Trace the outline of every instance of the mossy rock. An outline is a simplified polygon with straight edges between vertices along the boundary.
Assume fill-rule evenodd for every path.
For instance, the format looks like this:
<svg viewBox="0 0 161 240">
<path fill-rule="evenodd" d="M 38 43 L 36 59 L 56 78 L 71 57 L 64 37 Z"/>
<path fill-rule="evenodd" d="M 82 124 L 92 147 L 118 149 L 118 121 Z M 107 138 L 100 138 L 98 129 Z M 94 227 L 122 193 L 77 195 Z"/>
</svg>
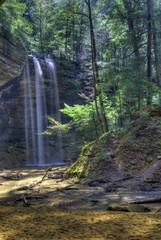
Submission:
<svg viewBox="0 0 161 240">
<path fill-rule="evenodd" d="M 151 211 L 150 208 L 146 207 L 146 206 L 138 204 L 118 204 L 114 203 L 109 205 L 108 204 L 107 210 L 110 211 L 116 211 L 131 212 L 149 212 Z"/>
</svg>

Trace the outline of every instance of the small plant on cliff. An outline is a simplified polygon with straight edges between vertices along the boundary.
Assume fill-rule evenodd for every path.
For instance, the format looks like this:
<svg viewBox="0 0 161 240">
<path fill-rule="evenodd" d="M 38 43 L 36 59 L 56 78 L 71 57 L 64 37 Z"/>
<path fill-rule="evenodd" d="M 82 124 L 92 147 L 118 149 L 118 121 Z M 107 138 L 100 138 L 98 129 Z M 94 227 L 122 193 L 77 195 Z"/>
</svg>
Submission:
<svg viewBox="0 0 161 240">
<path fill-rule="evenodd" d="M 49 122 L 49 124 L 46 131 L 43 132 L 43 134 L 50 135 L 63 135 L 67 134 L 71 127 L 70 124 L 62 124 L 54 119 L 53 117 L 47 116 L 47 118 Z"/>
<path fill-rule="evenodd" d="M 65 114 L 72 118 L 71 125 L 78 131 L 82 133 L 85 137 L 85 138 L 90 140 L 96 138 L 95 127 L 96 127 L 94 124 L 95 112 L 92 104 L 80 105 L 76 104 L 78 105 L 70 106 L 64 103 L 64 109 L 59 110 L 64 114 Z"/>
</svg>

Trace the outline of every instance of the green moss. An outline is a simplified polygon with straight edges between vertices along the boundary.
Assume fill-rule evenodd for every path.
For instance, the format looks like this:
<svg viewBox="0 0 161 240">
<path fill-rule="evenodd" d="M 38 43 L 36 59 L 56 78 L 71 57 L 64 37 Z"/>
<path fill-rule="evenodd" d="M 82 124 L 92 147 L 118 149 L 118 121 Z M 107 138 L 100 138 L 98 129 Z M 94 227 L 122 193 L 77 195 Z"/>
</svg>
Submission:
<svg viewBox="0 0 161 240">
<path fill-rule="evenodd" d="M 154 179 L 152 179 L 148 178 L 150 179 L 145 179 L 144 182 L 149 183 L 158 183 L 160 182 Z"/>
<path fill-rule="evenodd" d="M 87 178 L 93 170 L 94 169 L 98 166 L 96 165 L 103 163 L 103 164 L 106 162 L 105 149 L 107 145 L 112 143 L 112 139 L 113 139 L 112 135 L 109 133 L 105 133 L 97 140 L 91 142 L 85 145 L 82 149 L 80 156 L 74 164 L 64 173 L 64 177 L 70 178 L 71 177 L 83 178 Z"/>
<path fill-rule="evenodd" d="M 119 184 L 116 182 L 114 182 L 113 185 L 115 185 L 115 186 Z"/>
<path fill-rule="evenodd" d="M 90 143 L 86 144 L 83 148 L 79 158 L 76 163 L 71 166 L 66 175 L 66 176 L 70 177 L 75 176 L 79 178 L 91 178 L 93 173 L 97 171 L 98 176 L 100 174 L 99 169 L 103 168 L 107 160 L 105 152 L 109 150 L 117 136 L 120 140 L 120 144 L 117 151 L 116 155 L 118 159 L 122 165 L 124 169 L 126 169 L 127 176 L 130 176 L 141 170 L 143 168 L 148 168 L 150 164 L 157 160 L 157 155 L 160 156 L 161 152 L 161 145 L 160 138 L 158 132 L 161 132 L 160 117 L 149 117 L 145 122 L 145 118 L 138 119 L 134 122 L 127 128 L 119 131 L 115 135 L 108 133 L 103 134 L 100 138 Z"/>
<path fill-rule="evenodd" d="M 97 161 L 102 162 L 106 162 L 106 158 L 104 154 L 105 153 L 99 153 L 101 154 L 97 157 Z"/>
<path fill-rule="evenodd" d="M 112 137 L 110 133 L 105 133 L 102 135 L 101 136 L 99 139 L 99 143 L 101 144 L 102 142 L 102 144 L 105 143 L 110 143 L 112 141 Z"/>
<path fill-rule="evenodd" d="M 152 163 L 153 159 L 153 157 L 149 156 L 147 159 L 147 163 L 149 164 Z"/>
</svg>

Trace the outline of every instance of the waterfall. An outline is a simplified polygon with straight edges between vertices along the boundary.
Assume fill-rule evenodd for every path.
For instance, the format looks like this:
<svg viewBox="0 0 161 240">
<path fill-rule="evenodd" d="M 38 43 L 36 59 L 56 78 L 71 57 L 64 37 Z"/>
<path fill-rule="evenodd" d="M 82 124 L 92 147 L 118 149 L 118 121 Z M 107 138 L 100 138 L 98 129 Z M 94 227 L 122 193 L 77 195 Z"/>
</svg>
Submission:
<svg viewBox="0 0 161 240">
<path fill-rule="evenodd" d="M 55 114 L 55 119 L 56 121 L 61 122 L 60 107 L 59 92 L 57 76 L 55 63 L 53 61 L 50 56 L 49 54 L 45 59 L 48 68 L 48 72 L 50 80 L 51 85 L 51 89 L 54 89 L 54 93 L 55 109 L 50 109 L 51 112 L 54 116 Z M 63 154 L 62 141 L 61 132 L 58 137 L 57 135 L 56 142 L 56 144 L 58 148 L 58 153 L 59 159 L 55 159 L 55 161 L 57 161 L 62 162 L 63 158 Z M 50 94 L 51 97 L 50 100 L 53 101 L 53 90 Z"/>
<path fill-rule="evenodd" d="M 59 113 L 60 106 L 58 86 L 55 64 L 50 57 L 45 57 L 45 62 L 47 70 L 48 79 L 50 82 L 50 91 L 47 91 L 45 87 L 45 81 L 43 75 L 43 71 L 40 64 L 39 59 L 33 56 L 34 70 L 34 78 L 30 73 L 29 63 L 27 63 L 24 72 L 24 103 L 25 125 L 25 130 L 26 152 L 26 163 L 28 166 L 31 165 L 44 166 L 58 164 L 63 164 L 62 138 L 61 135 L 57 136 L 52 136 L 54 139 L 54 146 L 56 150 L 54 153 L 53 146 L 50 145 L 50 141 L 49 136 L 43 134 L 47 127 L 47 119 L 46 117 L 49 113 L 53 115 L 56 121 L 61 121 L 60 111 Z M 51 109 L 47 109 L 47 98 L 50 103 Z"/>
<path fill-rule="evenodd" d="M 31 86 L 30 71 L 29 67 L 29 63 L 27 63 L 24 72 L 24 79 L 27 81 L 24 81 L 24 90 L 25 116 L 25 132 L 26 150 L 26 159 L 27 165 L 33 163 L 31 164 L 36 164 L 36 146 L 35 127 L 35 119 L 34 114 L 33 99 L 33 95 Z"/>
<path fill-rule="evenodd" d="M 44 130 L 43 127 L 43 99 L 42 95 L 41 86 L 43 83 L 43 79 L 42 70 L 40 66 L 40 64 L 37 58 L 33 57 L 34 64 L 35 70 L 35 76 L 36 94 L 36 110 L 37 128 L 37 133 L 38 151 L 38 165 L 40 165 L 40 166 L 45 164 L 44 153 L 44 135 L 42 134 Z"/>
</svg>

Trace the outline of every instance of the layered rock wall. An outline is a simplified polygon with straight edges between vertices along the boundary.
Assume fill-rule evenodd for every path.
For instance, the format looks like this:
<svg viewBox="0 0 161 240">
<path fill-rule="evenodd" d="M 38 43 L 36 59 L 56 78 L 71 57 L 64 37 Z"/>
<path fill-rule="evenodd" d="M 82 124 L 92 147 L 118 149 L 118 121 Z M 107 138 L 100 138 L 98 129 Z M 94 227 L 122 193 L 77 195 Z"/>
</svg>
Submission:
<svg viewBox="0 0 161 240">
<path fill-rule="evenodd" d="M 25 129 L 24 94 L 24 85 L 23 68 L 27 60 L 25 51 L 21 45 L 16 45 L 8 41 L 8 40 L 0 36 L 0 169 L 3 167 L 10 167 L 16 165 L 25 165 L 26 163 Z M 83 71 L 80 66 L 64 59 L 56 59 L 58 81 L 60 101 L 60 108 L 64 108 L 64 102 L 70 105 L 77 104 L 83 104 L 84 100 L 79 95 L 84 87 L 84 78 L 81 77 L 84 72 L 84 68 Z M 69 161 L 75 160 L 79 152 L 79 148 L 82 143 L 80 134 L 76 134 L 74 130 L 71 134 L 63 138 L 63 144 L 64 160 Z M 43 56 L 40 60 L 40 63 L 43 70 L 44 80 L 44 90 L 46 94 L 50 92 L 50 81 L 49 76 Z M 35 87 L 35 73 L 33 59 L 29 57 L 29 62 L 32 92 L 35 94 L 34 85 Z M 49 146 L 52 150 L 52 154 L 56 156 L 58 145 L 57 147 L 54 141 L 54 136 L 49 136 Z M 50 98 L 46 99 L 47 108 L 54 107 L 55 101 L 51 102 Z M 65 123 L 71 120 L 66 115 L 62 115 L 62 122 Z M 89 77 L 86 73 L 85 77 L 86 81 L 88 81 Z M 35 104 L 36 95 L 33 98 L 33 104 Z"/>
<path fill-rule="evenodd" d="M 2 35 L 0 35 L 0 86 L 2 86 L 20 75 L 25 64 L 27 60 L 27 55 L 24 48 L 21 43 L 15 43 L 11 41 L 10 41 L 5 37 Z"/>
<path fill-rule="evenodd" d="M 24 48 L 21 43 L 15 42 L 12 37 L 8 37 L 1 33 L 0 38 L 0 167 L 4 167 L 13 165 L 18 159 L 23 160 L 23 158 L 25 151 L 21 146 L 20 142 L 20 138 L 23 138 L 23 89 L 21 86 L 21 74 L 24 67 L 27 61 L 27 55 Z M 15 145 L 19 147 L 15 149 Z"/>
</svg>

